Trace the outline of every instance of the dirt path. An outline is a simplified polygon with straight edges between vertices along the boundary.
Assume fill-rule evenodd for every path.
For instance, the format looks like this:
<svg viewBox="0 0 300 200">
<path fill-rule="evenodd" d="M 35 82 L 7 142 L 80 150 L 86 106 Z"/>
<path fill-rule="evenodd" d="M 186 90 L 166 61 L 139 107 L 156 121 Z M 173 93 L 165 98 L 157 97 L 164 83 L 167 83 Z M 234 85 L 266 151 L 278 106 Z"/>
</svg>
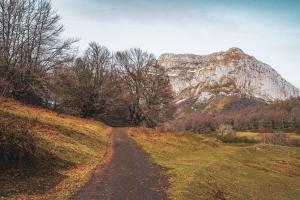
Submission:
<svg viewBox="0 0 300 200">
<path fill-rule="evenodd" d="M 168 186 L 167 178 L 162 175 L 161 168 L 150 161 L 147 155 L 136 143 L 133 139 L 129 138 L 127 134 L 121 129 L 116 129 L 111 136 L 111 143 L 108 148 L 109 148 L 105 164 L 98 167 L 93 177 L 83 190 L 78 193 L 74 198 L 74 200 L 163 200 L 167 199 L 166 193 L 166 189 Z"/>
</svg>

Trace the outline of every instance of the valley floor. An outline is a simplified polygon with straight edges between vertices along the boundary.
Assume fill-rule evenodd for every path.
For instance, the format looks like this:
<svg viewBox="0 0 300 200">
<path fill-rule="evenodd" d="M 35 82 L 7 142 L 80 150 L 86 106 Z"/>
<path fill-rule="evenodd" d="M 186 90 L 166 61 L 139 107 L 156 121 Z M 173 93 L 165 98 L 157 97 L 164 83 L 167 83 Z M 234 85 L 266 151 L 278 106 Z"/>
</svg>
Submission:
<svg viewBox="0 0 300 200">
<path fill-rule="evenodd" d="M 216 140 L 215 138 L 193 134 L 176 134 L 160 133 L 153 130 L 131 128 L 127 130 L 131 136 L 150 154 L 153 161 L 162 166 L 167 168 L 167 174 L 170 178 L 170 182 L 171 186 L 168 191 L 169 199 L 176 200 L 225 199 L 237 199 L 292 200 L 297 200 L 300 196 L 300 148 L 273 145 L 255 144 L 225 144 Z"/>
<path fill-rule="evenodd" d="M 231 199 L 298 200 L 300 195 L 300 148 L 274 145 L 237 143 L 233 144 L 226 144 L 219 141 L 214 137 L 192 134 L 181 134 L 161 133 L 151 129 L 141 128 L 132 128 L 114 129 L 92 120 L 87 120 L 60 114 L 39 108 L 24 105 L 10 99 L 0 98 L 0 125 L 13 135 L 19 137 L 14 131 L 26 128 L 33 134 L 38 152 L 35 160 L 38 164 L 30 170 L 21 171 L 15 166 L 3 169 L 0 165 L 0 199 L 31 199 L 35 200 L 54 199 L 64 200 L 71 199 L 118 199 L 141 200 L 154 199 L 191 200 L 212 199 L 216 200 Z M 0 164 L 4 161 L 1 156 Z M 8 134 L 2 131 L 0 134 Z"/>
</svg>

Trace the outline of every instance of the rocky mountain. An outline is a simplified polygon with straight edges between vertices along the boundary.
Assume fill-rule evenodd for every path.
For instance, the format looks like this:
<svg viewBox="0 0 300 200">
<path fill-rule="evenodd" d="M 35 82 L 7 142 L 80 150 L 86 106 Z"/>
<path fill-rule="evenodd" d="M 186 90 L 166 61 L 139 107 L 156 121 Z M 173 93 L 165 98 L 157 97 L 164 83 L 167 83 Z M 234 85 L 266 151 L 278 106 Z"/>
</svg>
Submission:
<svg viewBox="0 0 300 200">
<path fill-rule="evenodd" d="M 292 97 L 300 96 L 300 90 L 288 82 L 277 73 L 273 68 L 251 56 L 244 53 L 241 49 L 236 48 L 232 48 L 227 51 L 215 53 L 203 56 L 190 54 L 164 54 L 159 57 L 159 64 L 167 70 L 173 89 L 177 96 L 176 100 L 178 104 L 193 99 L 195 102 L 202 103 L 209 101 L 221 96 L 232 96 L 249 97 L 259 99 L 266 101 L 283 100 Z"/>
</svg>

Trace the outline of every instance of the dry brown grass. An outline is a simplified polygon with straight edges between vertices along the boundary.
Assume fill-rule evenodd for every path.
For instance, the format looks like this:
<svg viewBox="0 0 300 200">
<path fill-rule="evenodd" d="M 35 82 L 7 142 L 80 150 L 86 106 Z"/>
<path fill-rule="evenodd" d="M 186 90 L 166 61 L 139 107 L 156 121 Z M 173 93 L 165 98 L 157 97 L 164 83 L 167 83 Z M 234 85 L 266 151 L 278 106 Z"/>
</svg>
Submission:
<svg viewBox="0 0 300 200">
<path fill-rule="evenodd" d="M 44 152 L 48 159 L 47 161 L 41 160 L 51 166 L 51 172 L 42 168 L 35 169 L 37 173 L 34 173 L 21 179 L 16 176 L 15 178 L 5 175 L 0 176 L 0 198 L 5 196 L 5 199 L 68 199 L 88 181 L 94 169 L 101 161 L 106 150 L 107 135 L 111 128 L 97 121 L 84 119 L 56 113 L 48 110 L 37 107 L 25 105 L 13 100 L 1 97 L 0 100 L 0 118 L 3 120 L 8 120 L 14 123 L 22 123 L 26 122 L 28 127 L 35 137 L 37 148 Z M 8 173 L 16 173 L 14 171 Z"/>
</svg>

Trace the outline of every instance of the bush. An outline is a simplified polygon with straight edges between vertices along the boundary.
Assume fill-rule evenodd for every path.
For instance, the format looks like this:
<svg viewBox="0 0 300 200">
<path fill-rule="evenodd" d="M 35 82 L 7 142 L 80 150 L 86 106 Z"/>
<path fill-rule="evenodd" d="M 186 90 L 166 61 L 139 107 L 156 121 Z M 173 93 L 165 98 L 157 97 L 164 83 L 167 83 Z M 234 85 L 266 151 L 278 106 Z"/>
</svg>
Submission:
<svg viewBox="0 0 300 200">
<path fill-rule="evenodd" d="M 1 156 L 0 164 L 0 168 L 4 168 L 8 167 L 12 165 L 20 165 L 31 164 L 33 158 L 36 151 L 35 140 L 33 134 L 29 130 L 25 123 L 23 124 L 16 124 L 11 121 L 0 120 L 0 158 Z"/>
<path fill-rule="evenodd" d="M 231 125 L 221 124 L 218 129 L 217 131 L 219 135 L 224 136 L 226 136 L 227 135 L 231 137 L 232 136 L 236 136 L 235 130 L 234 132 L 232 125 L 231 127 Z"/>
<path fill-rule="evenodd" d="M 274 133 L 268 133 L 262 134 L 262 142 L 266 144 L 270 144 L 279 145 L 287 146 L 290 145 L 290 139 L 289 141 L 288 135 L 280 131 L 278 131 Z"/>
<path fill-rule="evenodd" d="M 256 140 L 252 138 L 242 137 L 238 137 L 234 134 L 228 134 L 226 135 L 218 135 L 217 138 L 218 139 L 225 143 L 250 143 L 250 144 L 258 142 Z"/>
<path fill-rule="evenodd" d="M 295 139 L 291 141 L 291 145 L 294 146 L 300 147 L 300 139 Z"/>
</svg>

